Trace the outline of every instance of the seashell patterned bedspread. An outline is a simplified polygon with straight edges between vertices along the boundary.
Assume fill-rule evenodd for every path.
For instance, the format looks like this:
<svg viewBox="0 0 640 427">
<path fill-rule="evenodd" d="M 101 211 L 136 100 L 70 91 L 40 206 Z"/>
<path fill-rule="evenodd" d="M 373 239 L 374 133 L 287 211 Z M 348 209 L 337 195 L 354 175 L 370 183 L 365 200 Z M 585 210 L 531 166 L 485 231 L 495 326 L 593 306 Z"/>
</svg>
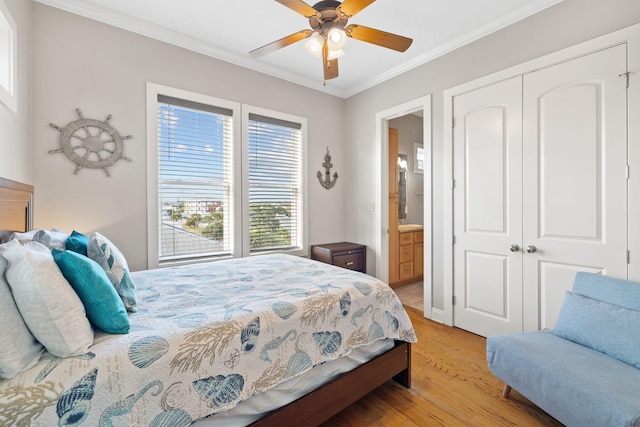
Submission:
<svg viewBox="0 0 640 427">
<path fill-rule="evenodd" d="M 45 353 L 35 367 L 10 380 L 0 382 L 0 425 L 77 426 L 186 426 L 198 419 L 233 407 L 243 400 L 310 369 L 314 366 L 349 353 L 354 348 L 386 337 L 415 343 L 416 337 L 408 316 L 394 292 L 385 284 L 367 275 L 306 259 L 285 255 L 265 255 L 255 257 L 137 272 L 133 273 L 138 295 L 138 312 L 130 314 L 131 330 L 128 335 L 113 335 L 97 332 L 93 346 L 85 356 L 60 359 Z"/>
</svg>

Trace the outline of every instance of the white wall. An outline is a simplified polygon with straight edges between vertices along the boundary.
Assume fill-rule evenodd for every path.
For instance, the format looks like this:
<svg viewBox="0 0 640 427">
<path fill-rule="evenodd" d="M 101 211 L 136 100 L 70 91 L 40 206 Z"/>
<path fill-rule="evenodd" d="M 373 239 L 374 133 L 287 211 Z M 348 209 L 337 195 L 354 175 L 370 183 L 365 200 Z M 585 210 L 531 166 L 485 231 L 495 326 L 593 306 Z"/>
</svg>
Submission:
<svg viewBox="0 0 640 427">
<path fill-rule="evenodd" d="M 443 91 L 448 88 L 631 25 L 640 22 L 640 2 L 636 0 L 566 0 L 561 3 L 526 19 L 354 96 L 346 99 L 346 127 L 345 140 L 350 142 L 345 147 L 346 160 L 351 166 L 347 179 L 352 185 L 346 188 L 346 238 L 374 247 L 376 234 L 379 228 L 375 221 L 375 212 L 366 211 L 367 204 L 376 199 L 376 184 L 372 181 L 380 169 L 373 148 L 375 144 L 375 114 L 421 96 L 432 94 L 433 132 L 432 166 L 433 170 L 433 308 L 443 309 L 443 269 L 442 250 L 444 246 L 442 230 L 443 216 L 442 208 L 444 183 L 442 162 L 443 108 Z M 375 271 L 375 255 L 370 249 L 367 261 L 369 271 Z"/>
<path fill-rule="evenodd" d="M 410 114 L 395 119 L 389 120 L 389 127 L 398 129 L 398 150 L 399 154 L 406 154 L 408 166 L 407 183 L 407 224 L 423 224 L 424 218 L 424 206 L 423 199 L 416 195 L 424 193 L 424 175 L 414 173 L 414 164 L 415 158 L 414 143 L 423 144 L 423 118 Z"/>
<path fill-rule="evenodd" d="M 309 244 L 344 240 L 344 192 L 348 183 L 343 150 L 344 120 L 344 100 L 294 84 L 40 4 L 33 3 L 33 181 L 36 189 L 35 227 L 58 227 L 70 232 L 73 228 L 83 232 L 98 231 L 105 234 L 123 251 L 133 270 L 147 267 L 145 86 L 147 81 L 305 117 L 308 122 Z M 125 153 L 133 162 L 120 161 L 110 169 L 112 175 L 109 179 L 102 170 L 82 169 L 77 176 L 73 174 L 75 166 L 62 154 L 48 154 L 48 150 L 57 149 L 59 132 L 49 127 L 50 122 L 62 127 L 76 118 L 75 108 L 80 108 L 86 118 L 104 119 L 108 114 L 114 115 L 110 123 L 123 135 L 133 135 L 133 139 L 125 140 Z M 321 169 L 327 145 L 331 152 L 334 169 L 341 175 L 335 187 L 328 191 L 320 185 L 315 175 Z"/>
<path fill-rule="evenodd" d="M 0 177 L 27 183 L 32 183 L 31 143 L 30 138 L 31 81 L 30 70 L 31 16 L 32 2 L 23 0 L 3 0 L 16 23 L 18 48 L 17 49 L 17 60 L 18 66 L 16 80 L 17 85 L 18 109 L 16 114 L 4 105 L 0 102 Z"/>
</svg>

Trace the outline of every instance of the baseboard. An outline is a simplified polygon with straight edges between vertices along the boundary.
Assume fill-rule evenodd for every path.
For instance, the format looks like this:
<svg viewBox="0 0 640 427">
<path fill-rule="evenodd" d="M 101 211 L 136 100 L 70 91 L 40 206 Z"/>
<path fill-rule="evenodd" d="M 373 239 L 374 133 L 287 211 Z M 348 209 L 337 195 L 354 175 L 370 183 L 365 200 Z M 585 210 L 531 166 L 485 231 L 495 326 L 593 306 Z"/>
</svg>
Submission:
<svg viewBox="0 0 640 427">
<path fill-rule="evenodd" d="M 445 319 L 444 311 L 439 309 L 432 308 L 431 313 L 431 320 L 440 323 L 444 324 L 444 317 Z"/>
</svg>

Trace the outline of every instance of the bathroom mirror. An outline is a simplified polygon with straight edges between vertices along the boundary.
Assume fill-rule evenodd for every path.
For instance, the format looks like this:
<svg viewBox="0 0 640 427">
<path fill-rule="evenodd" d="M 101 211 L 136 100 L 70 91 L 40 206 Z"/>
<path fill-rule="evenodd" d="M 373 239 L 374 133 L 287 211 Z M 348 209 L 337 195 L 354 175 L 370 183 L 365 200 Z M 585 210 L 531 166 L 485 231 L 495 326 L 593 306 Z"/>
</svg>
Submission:
<svg viewBox="0 0 640 427">
<path fill-rule="evenodd" d="M 398 154 L 398 219 L 400 224 L 406 223 L 407 218 L 407 189 L 408 167 L 408 156 L 405 154 Z"/>
</svg>

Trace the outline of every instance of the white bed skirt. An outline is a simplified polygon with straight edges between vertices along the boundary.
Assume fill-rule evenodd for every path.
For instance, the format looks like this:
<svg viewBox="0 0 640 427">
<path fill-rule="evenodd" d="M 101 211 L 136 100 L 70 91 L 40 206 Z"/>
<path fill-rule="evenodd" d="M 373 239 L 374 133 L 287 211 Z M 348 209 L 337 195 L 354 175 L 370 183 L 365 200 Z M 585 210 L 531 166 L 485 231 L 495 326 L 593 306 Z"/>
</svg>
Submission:
<svg viewBox="0 0 640 427">
<path fill-rule="evenodd" d="M 265 414 L 290 403 L 344 373 L 350 371 L 388 350 L 394 346 L 394 340 L 390 339 L 376 341 L 366 346 L 357 348 L 347 355 L 335 360 L 317 366 L 301 375 L 286 381 L 267 391 L 254 396 L 242 402 L 232 409 L 216 415 L 196 421 L 192 426 L 197 427 L 228 427 L 245 426 L 259 419 Z"/>
</svg>

